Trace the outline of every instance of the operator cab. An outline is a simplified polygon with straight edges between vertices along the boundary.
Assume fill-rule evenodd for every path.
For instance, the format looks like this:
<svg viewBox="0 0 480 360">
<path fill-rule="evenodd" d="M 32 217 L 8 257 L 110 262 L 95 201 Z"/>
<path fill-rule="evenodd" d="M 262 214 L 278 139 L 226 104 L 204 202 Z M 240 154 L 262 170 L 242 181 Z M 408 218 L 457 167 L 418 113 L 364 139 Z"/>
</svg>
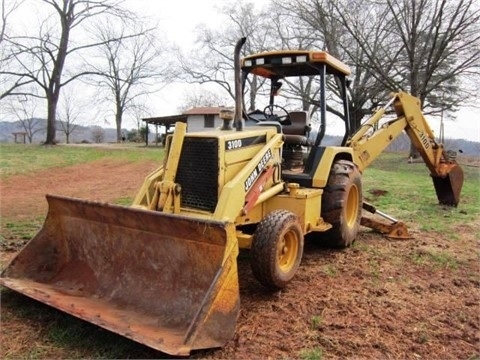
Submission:
<svg viewBox="0 0 480 360">
<path fill-rule="evenodd" d="M 350 121 L 347 93 L 347 77 L 350 73 L 349 67 L 331 55 L 323 51 L 293 50 L 261 52 L 246 57 L 241 60 L 241 80 L 244 99 L 250 99 L 250 104 L 243 104 L 244 111 L 243 118 L 246 125 L 269 125 L 276 124 L 284 135 L 283 164 L 284 173 L 294 176 L 291 180 L 307 186 L 311 185 L 311 179 L 321 157 L 323 149 L 322 142 L 325 136 L 327 124 L 327 118 L 334 117 L 343 125 L 343 138 L 339 146 L 343 146 L 354 130 Z"/>
</svg>

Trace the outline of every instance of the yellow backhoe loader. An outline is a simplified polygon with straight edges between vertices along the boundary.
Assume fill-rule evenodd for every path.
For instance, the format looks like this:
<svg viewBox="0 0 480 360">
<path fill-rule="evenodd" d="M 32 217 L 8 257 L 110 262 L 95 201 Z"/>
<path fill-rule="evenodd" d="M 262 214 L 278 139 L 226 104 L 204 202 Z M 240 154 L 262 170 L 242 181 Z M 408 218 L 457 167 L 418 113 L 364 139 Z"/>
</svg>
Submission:
<svg viewBox="0 0 480 360">
<path fill-rule="evenodd" d="M 458 205 L 463 179 L 463 171 L 435 139 L 422 113 L 419 100 L 403 92 L 394 94 L 388 104 L 356 130 L 350 121 L 347 88 L 348 66 L 324 51 L 285 50 L 260 53 L 240 59 L 240 52 L 245 39 L 240 39 L 235 48 L 235 110 L 222 112 L 223 124 L 221 128 L 195 133 L 187 132 L 185 124 L 177 124 L 173 135 L 167 139 L 165 163 L 146 178 L 131 206 L 127 207 L 48 195 L 49 211 L 43 227 L 1 274 L 2 285 L 92 323 L 171 355 L 187 355 L 194 349 L 221 347 L 233 337 L 240 305 L 237 266 L 238 249 L 248 249 L 254 276 L 266 287 L 280 290 L 291 281 L 301 262 L 305 236 L 338 247 L 347 247 L 355 240 L 362 217 L 362 171 L 404 130 L 421 154 L 430 171 L 440 204 Z M 277 95 L 283 81 L 293 85 L 297 79 L 309 80 L 317 90 L 318 119 L 310 119 L 309 114 L 303 110 L 288 110 Z M 242 99 L 250 81 L 265 85 L 267 101 L 263 111 L 246 112 Z M 330 108 L 335 110 L 345 130 L 342 142 L 337 147 L 323 144 Z M 392 106 L 396 115 L 383 123 L 384 115 Z M 335 91 L 326 86 L 327 82 L 338 85 Z"/>
</svg>

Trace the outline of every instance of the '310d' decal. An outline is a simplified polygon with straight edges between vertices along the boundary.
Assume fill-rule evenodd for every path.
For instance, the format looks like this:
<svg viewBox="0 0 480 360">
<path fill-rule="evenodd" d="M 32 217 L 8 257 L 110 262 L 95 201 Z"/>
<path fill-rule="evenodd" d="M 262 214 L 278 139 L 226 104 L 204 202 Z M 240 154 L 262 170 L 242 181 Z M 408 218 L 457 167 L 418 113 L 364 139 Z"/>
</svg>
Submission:
<svg viewBox="0 0 480 360">
<path fill-rule="evenodd" d="M 267 136 L 263 135 L 261 136 L 257 136 L 245 138 L 237 139 L 226 140 L 225 143 L 225 149 L 226 151 L 238 149 L 240 148 L 258 144 L 266 143 L 266 137 Z"/>
</svg>

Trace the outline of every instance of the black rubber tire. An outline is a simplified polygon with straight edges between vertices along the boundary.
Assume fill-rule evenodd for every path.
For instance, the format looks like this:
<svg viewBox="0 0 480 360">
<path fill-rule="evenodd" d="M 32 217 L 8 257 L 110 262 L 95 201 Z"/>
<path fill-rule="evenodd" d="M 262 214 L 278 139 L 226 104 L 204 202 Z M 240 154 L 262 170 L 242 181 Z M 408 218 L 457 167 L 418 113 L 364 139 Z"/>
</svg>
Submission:
<svg viewBox="0 0 480 360">
<path fill-rule="evenodd" d="M 291 280 L 294 276 L 300 264 L 303 255 L 304 241 L 304 235 L 297 216 L 289 211 L 283 210 L 275 210 L 267 215 L 258 225 L 254 233 L 252 245 L 250 252 L 250 261 L 252 270 L 255 277 L 261 284 L 270 289 L 275 290 L 279 290 L 285 287 Z"/>
<path fill-rule="evenodd" d="M 321 215 L 324 220 L 332 225 L 332 228 L 326 232 L 321 236 L 326 245 L 338 248 L 344 248 L 349 246 L 355 241 L 360 225 L 362 210 L 362 186 L 361 175 L 356 165 L 350 161 L 344 160 L 337 160 L 332 166 L 327 183 L 322 196 L 322 208 Z"/>
</svg>

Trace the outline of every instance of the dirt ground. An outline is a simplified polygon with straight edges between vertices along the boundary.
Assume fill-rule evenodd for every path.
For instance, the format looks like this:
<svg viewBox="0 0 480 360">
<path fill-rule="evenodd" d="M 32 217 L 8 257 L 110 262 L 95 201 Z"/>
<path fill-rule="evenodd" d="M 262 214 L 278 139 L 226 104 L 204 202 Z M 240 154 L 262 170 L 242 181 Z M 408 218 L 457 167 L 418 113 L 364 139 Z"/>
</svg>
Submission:
<svg viewBox="0 0 480 360">
<path fill-rule="evenodd" d="M 242 252 L 238 260 L 240 277 L 241 309 L 234 338 L 223 348 L 192 352 L 191 358 L 214 359 L 346 359 L 480 359 L 480 308 L 479 221 L 468 224 L 458 224 L 456 240 L 441 233 L 425 232 L 412 228 L 413 240 L 389 240 L 364 228 L 353 247 L 339 251 L 322 248 L 308 239 L 301 267 L 293 282 L 283 292 L 269 293 L 257 283 L 250 271 L 247 252 Z M 2 267 L 19 249 L 11 244 L 26 242 L 13 237 L 4 225 L 13 221 L 27 221 L 44 217 L 47 210 L 44 194 L 49 193 L 110 202 L 122 197 L 133 197 L 144 178 L 156 165 L 150 162 L 99 162 L 39 172 L 31 176 L 14 176 L 2 182 L 0 208 L 2 220 Z M 43 350 L 38 358 L 61 358 L 92 357 L 95 353 L 79 344 L 64 343 L 58 346 L 42 331 L 42 324 L 22 314 L 21 305 L 32 302 L 12 292 L 2 292 L 1 346 L 0 357 L 19 358 L 33 344 Z M 168 356 L 134 343 L 120 357 L 141 358 L 159 358 Z M 127 340 L 119 336 L 114 335 L 106 340 L 114 347 Z M 85 336 L 95 337 L 102 330 L 92 326 Z M 52 311 L 44 305 L 37 304 L 38 311 Z"/>
</svg>

